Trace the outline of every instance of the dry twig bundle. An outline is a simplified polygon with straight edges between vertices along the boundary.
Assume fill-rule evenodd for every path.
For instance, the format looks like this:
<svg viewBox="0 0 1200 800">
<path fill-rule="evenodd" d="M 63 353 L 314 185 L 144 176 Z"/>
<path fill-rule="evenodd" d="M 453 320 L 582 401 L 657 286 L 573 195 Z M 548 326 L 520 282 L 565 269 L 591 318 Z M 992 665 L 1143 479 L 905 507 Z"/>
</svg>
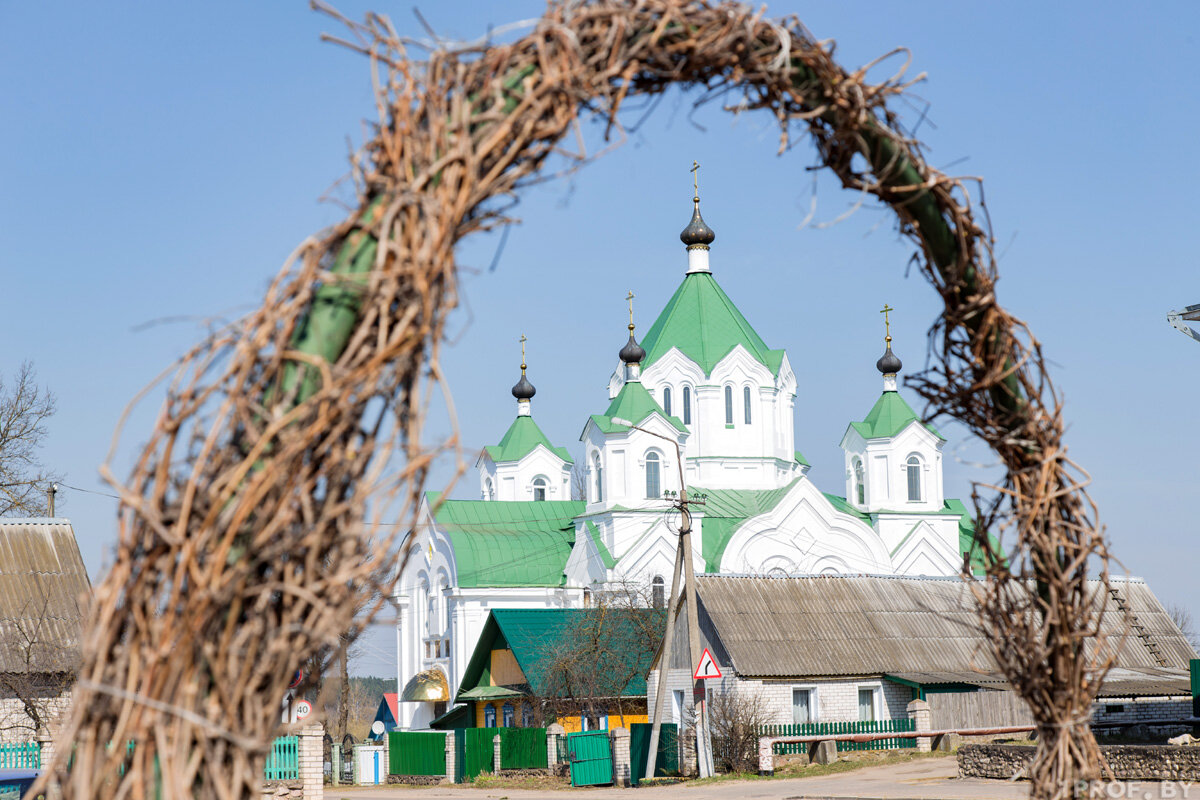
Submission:
<svg viewBox="0 0 1200 800">
<path fill-rule="evenodd" d="M 585 111 L 616 127 L 623 101 L 679 85 L 706 88 L 708 98 L 737 93 L 737 110 L 765 109 L 779 121 L 782 151 L 796 133 L 808 130 L 825 164 L 848 186 L 889 203 L 946 306 L 935 343 L 937 366 L 920 387 L 937 412 L 960 418 L 997 450 L 1010 470 L 1003 498 L 1020 545 L 1010 561 L 1036 582 L 1032 595 L 996 559 L 981 594 L 1000 663 L 1018 691 L 1034 705 L 1042 735 L 1033 784 L 1037 796 L 1060 796 L 1073 781 L 1097 776 L 1098 754 L 1082 717 L 1096 688 L 1096 672 L 1081 644 L 1096 620 L 1081 581 L 1090 555 L 1105 555 L 1094 513 L 1063 449 L 1061 411 L 1048 387 L 1036 342 L 996 301 L 991 238 L 975 219 L 964 184 L 927 166 L 916 141 L 903 136 L 891 107 L 905 88 L 899 77 L 875 84 L 835 63 L 831 44 L 816 42 L 797 19 L 770 20 L 745 5 L 667 0 L 560 2 L 514 44 L 436 50 L 419 61 L 383 16 L 346 24 L 375 69 L 381 121 L 362 154 L 360 208 L 335 230 L 302 244 L 269 291 L 262 308 L 185 358 L 133 476 L 124 486 L 117 564 L 97 591 L 76 702 L 62 742 L 75 742 L 74 766 L 68 774 L 62 745 L 53 777 L 72 798 L 152 796 L 157 762 L 164 797 L 252 798 L 260 782 L 266 745 L 277 730 L 279 693 L 302 662 L 354 627 L 352 611 L 383 575 L 386 538 L 374 544 L 364 532 L 362 512 L 394 440 L 405 466 L 384 489 L 399 493 L 411 520 L 431 455 L 420 439 L 427 379 L 437 380 L 438 347 L 447 313 L 456 304 L 454 246 L 469 234 L 507 223 L 503 203 L 540 170 Z M 124 749 L 108 745 L 133 740 L 137 746 L 123 774 Z"/>
</svg>

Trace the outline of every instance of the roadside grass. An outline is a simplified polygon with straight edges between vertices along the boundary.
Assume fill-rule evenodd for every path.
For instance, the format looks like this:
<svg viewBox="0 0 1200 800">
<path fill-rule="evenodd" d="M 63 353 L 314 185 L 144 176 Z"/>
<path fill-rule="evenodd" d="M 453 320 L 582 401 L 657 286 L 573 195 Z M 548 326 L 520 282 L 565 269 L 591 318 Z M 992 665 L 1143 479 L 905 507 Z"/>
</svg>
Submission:
<svg viewBox="0 0 1200 800">
<path fill-rule="evenodd" d="M 498 776 L 481 772 L 472 782 L 461 785 L 487 790 L 504 789 L 549 790 L 559 790 L 571 788 L 569 778 L 546 775 Z"/>
</svg>

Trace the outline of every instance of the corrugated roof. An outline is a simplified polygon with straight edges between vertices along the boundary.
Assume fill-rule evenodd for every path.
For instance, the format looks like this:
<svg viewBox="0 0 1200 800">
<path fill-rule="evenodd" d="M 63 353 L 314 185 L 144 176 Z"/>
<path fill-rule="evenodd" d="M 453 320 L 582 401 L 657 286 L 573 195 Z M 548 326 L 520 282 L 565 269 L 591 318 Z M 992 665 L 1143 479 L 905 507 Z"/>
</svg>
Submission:
<svg viewBox="0 0 1200 800">
<path fill-rule="evenodd" d="M 642 345 L 647 353 L 642 366 L 649 366 L 675 347 L 698 365 L 706 375 L 710 375 L 714 367 L 740 343 L 749 355 L 767 367 L 773 374 L 778 375 L 783 356 L 783 350 L 771 350 L 720 287 L 710 273 L 697 272 L 688 274 L 643 338 Z"/>
<path fill-rule="evenodd" d="M 584 511 L 583 501 L 481 501 L 447 500 L 434 512 L 437 525 L 449 535 L 454 547 L 459 586 L 469 588 L 489 586 L 560 586 L 565 580 L 563 572 L 574 542 L 575 530 L 573 518 Z M 427 495 L 431 506 L 436 506 L 440 494 L 431 492 Z"/>
<path fill-rule="evenodd" d="M 90 591 L 90 582 L 69 520 L 44 518 L 40 519 L 0 521 L 0 672 L 59 672 L 72 670 L 77 665 L 83 609 Z"/>
<path fill-rule="evenodd" d="M 974 603 L 968 586 L 957 578 L 881 576 L 819 576 L 783 578 L 700 576 L 697 582 L 699 598 L 737 672 L 743 676 L 768 677 L 918 673 L 996 673 L 996 668 L 987 651 L 985 635 L 979 630 Z M 1144 581 L 1133 579 L 1112 581 L 1166 661 L 1167 674 L 1186 671 L 1192 650 Z M 1153 650 L 1137 636 L 1130 636 L 1116 665 L 1127 670 L 1160 672 L 1164 668 Z M 1105 629 L 1119 633 L 1124 620 L 1115 609 L 1106 614 Z"/>
</svg>

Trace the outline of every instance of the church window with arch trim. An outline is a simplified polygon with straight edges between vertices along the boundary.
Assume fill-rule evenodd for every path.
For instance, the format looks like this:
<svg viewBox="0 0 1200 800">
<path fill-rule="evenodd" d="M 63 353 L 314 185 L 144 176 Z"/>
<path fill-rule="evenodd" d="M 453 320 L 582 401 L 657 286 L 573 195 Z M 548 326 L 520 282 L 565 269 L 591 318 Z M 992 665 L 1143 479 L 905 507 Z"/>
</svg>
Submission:
<svg viewBox="0 0 1200 800">
<path fill-rule="evenodd" d="M 917 455 L 908 456 L 906 463 L 908 500 L 911 502 L 918 502 L 922 500 L 921 461 Z"/>
<path fill-rule="evenodd" d="M 865 477 L 863 464 L 860 458 L 855 458 L 853 464 L 855 491 L 856 500 L 859 505 L 865 505 Z"/>
<path fill-rule="evenodd" d="M 645 462 L 646 496 L 649 499 L 658 498 L 661 494 L 661 460 L 659 454 L 653 451 L 646 453 Z"/>
<path fill-rule="evenodd" d="M 670 386 L 663 388 L 663 408 L 667 416 L 672 416 L 672 394 Z"/>
<path fill-rule="evenodd" d="M 682 391 L 682 420 L 685 425 L 691 425 L 691 391 L 690 387 L 685 385 Z"/>
<path fill-rule="evenodd" d="M 593 455 L 594 489 L 594 502 L 603 502 L 603 493 L 602 470 L 600 457 L 598 453 Z"/>
<path fill-rule="evenodd" d="M 724 390 L 725 410 L 725 421 L 726 425 L 733 425 L 733 395 L 731 386 L 725 386 Z"/>
<path fill-rule="evenodd" d="M 749 386 L 745 386 L 743 391 L 744 411 L 744 423 L 748 425 L 752 423 L 751 396 L 751 390 Z"/>
<path fill-rule="evenodd" d="M 484 495 L 484 499 L 490 501 L 495 500 L 494 490 L 494 486 L 491 478 L 487 478 L 485 481 Z"/>
<path fill-rule="evenodd" d="M 547 498 L 547 490 L 548 482 L 544 476 L 537 476 L 534 480 L 532 485 L 533 497 L 533 501 L 545 501 Z"/>
</svg>

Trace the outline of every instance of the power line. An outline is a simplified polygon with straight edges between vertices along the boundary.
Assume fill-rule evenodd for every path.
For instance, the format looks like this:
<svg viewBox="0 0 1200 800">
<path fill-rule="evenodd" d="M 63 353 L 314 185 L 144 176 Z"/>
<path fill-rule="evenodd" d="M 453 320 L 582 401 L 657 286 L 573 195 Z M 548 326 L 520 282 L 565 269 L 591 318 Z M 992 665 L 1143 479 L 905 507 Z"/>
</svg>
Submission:
<svg viewBox="0 0 1200 800">
<path fill-rule="evenodd" d="M 113 499 L 120 500 L 119 496 L 104 492 L 86 489 L 59 482 L 57 485 L 69 489 L 76 491 L 108 497 Z"/>
</svg>

